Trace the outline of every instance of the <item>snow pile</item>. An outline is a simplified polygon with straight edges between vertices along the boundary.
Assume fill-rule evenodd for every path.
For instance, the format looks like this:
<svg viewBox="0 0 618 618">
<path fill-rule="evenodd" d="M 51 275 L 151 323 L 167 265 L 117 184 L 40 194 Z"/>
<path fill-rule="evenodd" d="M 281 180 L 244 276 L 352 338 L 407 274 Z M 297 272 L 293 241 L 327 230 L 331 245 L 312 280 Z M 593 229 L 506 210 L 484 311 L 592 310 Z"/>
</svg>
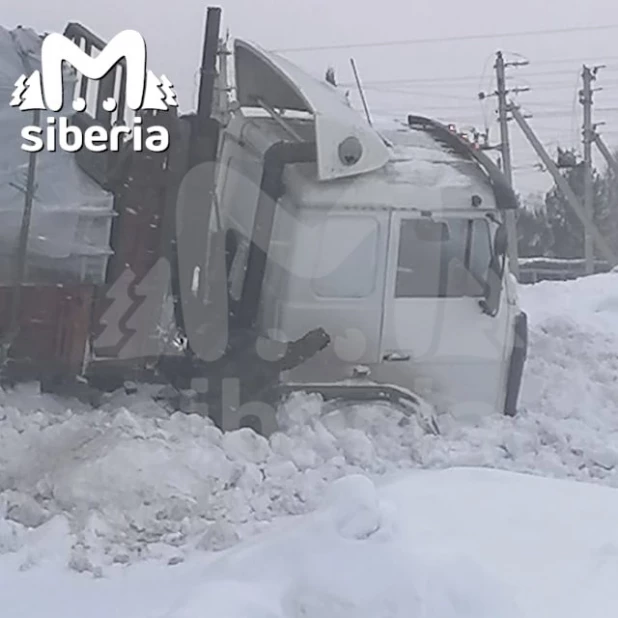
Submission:
<svg viewBox="0 0 618 618">
<path fill-rule="evenodd" d="M 520 300 L 529 316 L 530 330 L 530 348 L 520 403 L 522 411 L 515 419 L 498 418 L 487 419 L 477 427 L 468 427 L 455 424 L 442 428 L 445 440 L 424 440 L 422 460 L 425 466 L 468 465 L 488 466 L 549 476 L 599 482 L 618 488 L 618 274 L 611 273 L 565 282 L 544 282 L 519 288 Z"/>
<path fill-rule="evenodd" d="M 30 542 L 16 552 L 0 557 L 0 604 L 9 609 L 11 618 L 110 618 L 327 618 L 580 618 L 618 615 L 618 596 L 615 583 L 618 570 L 618 495 L 615 490 L 593 485 L 481 469 L 452 469 L 444 471 L 403 472 L 374 484 L 355 475 L 334 484 L 319 509 L 308 516 L 277 521 L 265 534 L 218 554 L 195 553 L 171 568 L 157 561 L 144 561 L 127 569 L 117 564 L 95 572 L 103 578 L 83 577 L 65 567 L 73 543 L 66 518 L 59 517 L 30 533 Z"/>
<path fill-rule="evenodd" d="M 232 618 L 373 618 L 378 617 L 411 618 L 423 616 L 493 618 L 511 618 L 518 615 L 501 582 L 489 576 L 472 560 L 440 556 L 436 551 L 420 553 L 406 541 L 399 529 L 408 516 L 391 503 L 382 501 L 373 483 L 364 476 L 349 476 L 333 484 L 327 496 L 325 507 L 285 533 L 277 532 L 262 539 L 256 544 L 225 555 L 208 567 L 200 590 L 174 612 L 174 618 L 195 618 L 207 607 L 213 616 Z"/>
<path fill-rule="evenodd" d="M 314 511 L 330 484 L 345 475 L 360 474 L 376 477 L 407 468 L 488 467 L 618 485 L 618 275 L 612 273 L 565 283 L 547 282 L 522 288 L 520 293 L 531 322 L 531 347 L 525 379 L 521 414 L 515 419 L 496 417 L 469 424 L 442 417 L 440 436 L 426 434 L 416 420 L 384 405 L 361 405 L 328 412 L 318 397 L 296 396 L 279 411 L 280 432 L 266 439 L 246 429 L 224 435 L 206 419 L 181 413 L 170 415 L 144 392 L 131 396 L 115 395 L 101 409 L 91 410 L 39 394 L 31 385 L 0 394 L 0 552 L 14 552 L 29 542 L 30 531 L 58 516 L 67 516 L 73 541 L 69 562 L 76 570 L 96 572 L 107 565 L 129 563 L 155 556 L 177 564 L 195 549 L 222 550 L 267 528 L 273 520 Z"/>
<path fill-rule="evenodd" d="M 224 434 L 207 419 L 178 412 L 170 417 L 155 402 L 137 398 L 131 409 L 111 402 L 99 410 L 66 410 L 50 396 L 37 395 L 32 387 L 20 387 L 16 392 L 5 393 L 0 432 L 0 519 L 5 517 L 10 528 L 0 528 L 0 547 L 15 548 L 26 528 L 36 528 L 58 514 L 70 516 L 76 551 L 95 558 L 99 564 L 124 563 L 151 556 L 174 557 L 183 549 L 221 550 L 263 529 L 273 518 L 313 511 L 328 484 L 346 474 L 357 472 L 386 473 L 414 460 L 413 446 L 423 434 L 415 420 L 400 428 L 404 415 L 383 406 L 365 410 L 358 429 L 336 415 L 321 420 L 322 405 L 318 397 L 293 399 L 281 412 L 281 422 L 288 430 L 266 439 L 247 429 Z M 22 402 L 19 409 L 12 404 Z"/>
</svg>

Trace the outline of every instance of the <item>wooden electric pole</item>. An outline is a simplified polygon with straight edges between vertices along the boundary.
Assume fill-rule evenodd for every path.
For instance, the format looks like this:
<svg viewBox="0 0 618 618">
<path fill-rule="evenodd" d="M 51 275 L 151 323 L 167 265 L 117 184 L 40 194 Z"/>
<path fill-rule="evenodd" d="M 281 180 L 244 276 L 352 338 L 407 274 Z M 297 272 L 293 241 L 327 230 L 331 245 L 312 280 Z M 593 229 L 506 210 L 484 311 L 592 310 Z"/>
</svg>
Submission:
<svg viewBox="0 0 618 618">
<path fill-rule="evenodd" d="M 496 57 L 496 62 L 494 67 L 496 71 L 497 85 L 496 95 L 498 100 L 498 111 L 500 130 L 500 146 L 502 170 L 510 187 L 513 189 L 512 166 L 508 122 L 507 90 L 506 83 L 506 66 L 524 66 L 527 62 L 506 63 L 502 52 L 498 51 Z M 509 211 L 504 214 L 507 231 L 509 264 L 511 272 L 519 279 L 518 246 L 518 241 L 515 212 Z"/>
<path fill-rule="evenodd" d="M 584 164 L 584 208 L 588 216 L 593 220 L 594 216 L 592 162 L 592 145 L 594 138 L 594 133 L 592 123 L 592 106 L 593 102 L 592 97 L 593 92 L 592 83 L 595 78 L 593 73 L 589 67 L 584 66 L 582 72 L 583 88 L 580 93 L 580 102 L 583 107 L 583 142 Z M 594 274 L 594 244 L 590 232 L 587 228 L 585 231 L 585 245 L 584 249 L 585 259 L 585 271 L 587 275 Z"/>
<path fill-rule="evenodd" d="M 508 108 L 516 122 L 545 166 L 552 176 L 558 188 L 565 197 L 582 223 L 586 232 L 598 247 L 604 258 L 611 267 L 618 265 L 618 261 L 607 241 L 595 225 L 592 217 L 582 205 L 567 181 L 561 174 L 556 164 L 548 154 L 518 108 L 510 101 Z"/>
<path fill-rule="evenodd" d="M 618 178 L 618 162 L 607 146 L 599 133 L 593 128 L 593 138 L 596 145 L 599 151 L 606 161 L 610 169 L 614 175 Z"/>
</svg>

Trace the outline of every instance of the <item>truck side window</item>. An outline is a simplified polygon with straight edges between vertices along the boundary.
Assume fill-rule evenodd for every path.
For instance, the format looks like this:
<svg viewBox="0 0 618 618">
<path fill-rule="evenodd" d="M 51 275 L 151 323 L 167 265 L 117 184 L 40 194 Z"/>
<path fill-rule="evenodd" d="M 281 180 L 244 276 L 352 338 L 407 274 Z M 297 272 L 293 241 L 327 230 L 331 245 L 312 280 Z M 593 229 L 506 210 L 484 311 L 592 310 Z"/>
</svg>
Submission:
<svg viewBox="0 0 618 618">
<path fill-rule="evenodd" d="M 332 216 L 327 218 L 322 229 L 321 242 L 317 252 L 317 258 L 313 276 L 312 287 L 317 296 L 329 298 L 362 298 L 371 295 L 375 288 L 378 253 L 379 229 L 377 220 L 369 217 L 358 217 Z"/>
<path fill-rule="evenodd" d="M 447 222 L 421 219 L 408 219 L 401 222 L 395 293 L 396 298 L 443 297 L 483 297 L 491 255 L 491 243 L 489 227 L 486 221 L 479 219 L 454 219 Z"/>
<path fill-rule="evenodd" d="M 441 261 L 442 244 L 448 236 L 448 228 L 447 223 L 411 219 L 401 221 L 395 293 L 396 298 L 419 297 L 440 297 L 440 285 L 444 277 Z M 428 230 L 431 224 L 432 228 L 431 234 Z"/>
</svg>

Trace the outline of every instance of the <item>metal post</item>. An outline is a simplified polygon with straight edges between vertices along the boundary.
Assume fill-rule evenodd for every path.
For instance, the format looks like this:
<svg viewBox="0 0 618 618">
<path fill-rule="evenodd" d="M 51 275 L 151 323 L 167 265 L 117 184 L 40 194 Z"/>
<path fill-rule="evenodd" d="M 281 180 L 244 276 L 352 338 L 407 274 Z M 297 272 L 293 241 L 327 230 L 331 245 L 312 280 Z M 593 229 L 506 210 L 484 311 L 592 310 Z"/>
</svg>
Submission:
<svg viewBox="0 0 618 618">
<path fill-rule="evenodd" d="M 204 341 L 211 333 L 205 334 L 210 316 L 203 295 L 206 274 L 204 266 L 205 255 L 208 250 L 206 243 L 213 240 L 209 236 L 209 227 L 215 192 L 215 168 L 219 139 L 219 123 L 212 117 L 213 111 L 221 18 L 221 7 L 208 7 L 207 11 L 200 72 L 200 82 L 197 114 L 192 123 L 189 138 L 188 156 L 189 162 L 187 172 L 180 185 L 176 205 L 176 240 L 174 247 L 176 266 L 172 276 L 173 293 L 177 296 L 175 310 L 177 326 L 188 342 L 186 355 L 192 357 L 197 353 L 193 348 L 195 344 L 216 346 L 218 342 Z M 195 273 L 199 273 L 199 283 L 196 296 L 193 290 L 193 281 Z"/>
<path fill-rule="evenodd" d="M 15 260 L 15 268 L 13 273 L 11 306 L 8 329 L 0 343 L 0 369 L 6 364 L 10 350 L 19 333 L 19 318 L 22 294 L 22 288 L 26 277 L 28 244 L 36 183 L 36 171 L 37 153 L 31 152 L 29 156 L 26 185 L 24 208 Z M 28 73 L 32 73 L 32 67 L 26 51 L 19 49 L 23 64 Z M 41 111 L 36 108 L 33 112 L 33 125 L 39 127 L 41 123 Z"/>
<path fill-rule="evenodd" d="M 510 187 L 513 187 L 511 155 L 508 126 L 507 107 L 507 93 L 505 77 L 505 64 L 502 52 L 497 52 L 496 62 L 495 66 L 497 79 L 497 87 L 498 107 L 500 130 L 500 147 L 502 163 L 502 170 Z M 505 213 L 508 242 L 508 252 L 510 271 L 519 279 L 518 246 L 518 240 L 516 226 L 516 217 L 515 212 L 509 211 Z"/>
<path fill-rule="evenodd" d="M 593 187 L 592 166 L 592 145 L 593 139 L 592 116 L 592 86 L 593 76 L 589 67 L 584 66 L 582 74 L 583 82 L 583 89 L 581 93 L 580 101 L 583 107 L 583 141 L 584 163 L 584 207 L 588 216 L 594 221 Z M 585 230 L 585 245 L 584 249 L 585 259 L 585 271 L 587 275 L 594 274 L 594 244 L 591 236 L 588 230 Z"/>
<path fill-rule="evenodd" d="M 212 117 L 215 88 L 215 83 L 217 76 L 217 62 L 221 16 L 221 7 L 208 7 L 207 12 L 200 73 L 200 81 L 196 123 L 191 135 L 190 162 L 191 167 L 203 161 L 215 161 L 218 142 L 218 123 Z"/>
<path fill-rule="evenodd" d="M 356 64 L 353 58 L 351 58 L 350 61 L 361 100 L 367 120 L 369 125 L 372 126 L 372 122 L 368 105 L 362 85 L 360 79 Z"/>
<path fill-rule="evenodd" d="M 216 81 L 215 88 L 218 96 L 215 97 L 215 105 L 212 115 L 222 126 L 226 126 L 229 121 L 231 114 L 231 105 L 230 96 L 231 90 L 228 77 L 228 58 L 231 54 L 228 48 L 228 39 L 220 40 L 218 49 L 219 69 Z"/>
<path fill-rule="evenodd" d="M 198 117 L 201 123 L 211 118 L 212 110 L 214 99 L 214 93 L 216 74 L 216 61 L 218 52 L 221 17 L 221 7 L 208 7 L 205 28 L 205 37 L 203 46 L 202 59 L 200 70 L 200 83 L 198 103 Z"/>
<path fill-rule="evenodd" d="M 17 249 L 15 256 L 15 266 L 13 274 L 11 304 L 10 310 L 9 325 L 1 343 L 0 356 L 0 368 L 6 363 L 12 346 L 19 333 L 20 328 L 19 319 L 23 284 L 26 277 L 28 244 L 35 188 L 36 162 L 37 154 L 31 151 L 29 158 L 24 206 Z M 33 126 L 40 126 L 40 110 L 33 110 Z"/>
</svg>

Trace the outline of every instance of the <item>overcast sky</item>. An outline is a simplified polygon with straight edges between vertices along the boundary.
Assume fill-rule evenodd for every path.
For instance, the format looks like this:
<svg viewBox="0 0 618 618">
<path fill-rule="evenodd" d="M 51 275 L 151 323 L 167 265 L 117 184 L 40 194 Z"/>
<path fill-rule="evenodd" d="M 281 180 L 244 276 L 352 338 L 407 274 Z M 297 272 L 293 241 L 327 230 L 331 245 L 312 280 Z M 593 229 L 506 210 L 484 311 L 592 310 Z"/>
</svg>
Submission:
<svg viewBox="0 0 618 618">
<path fill-rule="evenodd" d="M 494 90 L 493 65 L 495 51 L 504 50 L 508 60 L 529 59 L 530 66 L 509 70 L 510 86 L 530 86 L 532 91 L 518 96 L 525 110 L 535 115 L 530 122 L 550 151 L 558 145 L 576 145 L 580 139 L 581 109 L 576 100 L 582 61 L 606 64 L 596 84 L 604 89 L 595 96 L 595 120 L 608 123 L 601 129 L 610 145 L 618 145 L 618 2 L 614 0 L 520 0 L 510 3 L 493 0 L 420 0 L 381 0 L 372 14 L 371 4 L 353 0 L 230 0 L 222 4 L 225 27 L 230 29 L 231 36 L 253 40 L 268 49 L 282 49 L 350 45 L 347 49 L 288 51 L 281 52 L 311 72 L 322 76 L 328 64 L 335 66 L 339 82 L 352 81 L 349 59 L 355 57 L 373 112 L 403 117 L 410 111 L 482 129 L 487 122 L 494 142 L 498 137 L 494 116 L 494 98 L 481 105 L 477 97 L 479 90 Z M 190 108 L 195 97 L 206 3 L 199 0 L 128 0 L 118 3 L 77 0 L 4 0 L 1 13 L 4 27 L 23 25 L 42 31 L 62 31 L 69 21 L 81 22 L 106 40 L 125 28 L 136 28 L 146 37 L 150 67 L 158 74 L 165 73 L 175 85 L 183 108 Z M 534 171 L 535 156 L 512 126 L 517 188 L 524 192 L 543 189 L 550 184 L 546 174 Z M 351 47 L 355 44 L 420 39 L 446 39 L 469 35 L 497 35 L 492 37 L 386 46 Z M 499 37 L 501 33 L 524 32 L 589 27 L 586 31 Z"/>
</svg>

